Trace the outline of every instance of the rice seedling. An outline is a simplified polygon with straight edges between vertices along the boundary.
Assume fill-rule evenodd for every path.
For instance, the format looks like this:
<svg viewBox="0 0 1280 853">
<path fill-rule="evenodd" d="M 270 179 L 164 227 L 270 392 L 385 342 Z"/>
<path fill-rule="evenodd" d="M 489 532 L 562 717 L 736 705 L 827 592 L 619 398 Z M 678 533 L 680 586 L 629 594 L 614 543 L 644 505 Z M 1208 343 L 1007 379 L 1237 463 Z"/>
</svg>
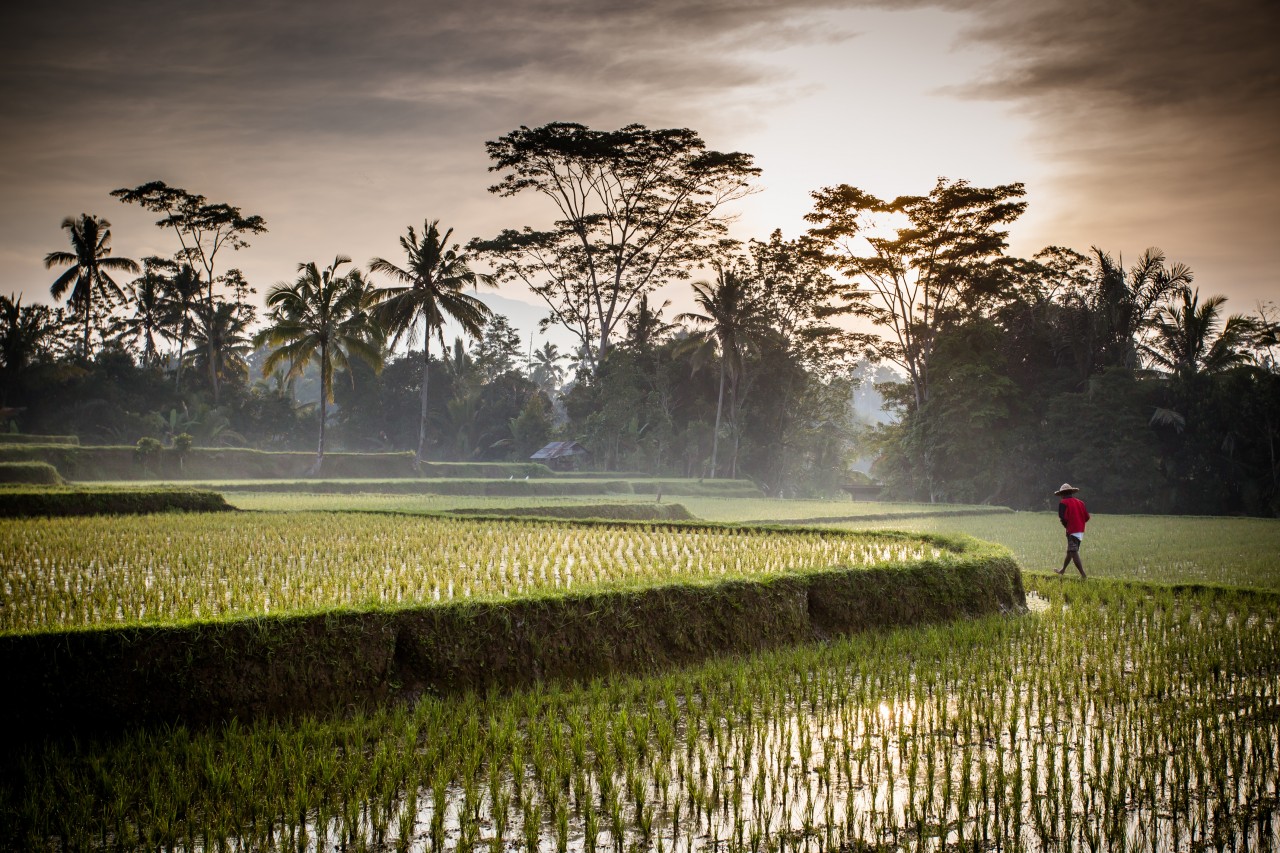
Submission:
<svg viewBox="0 0 1280 853">
<path fill-rule="evenodd" d="M 218 618 L 336 607 L 394 607 L 462 599 L 491 599 L 621 587 L 753 577 L 834 568 L 908 563 L 941 556 L 938 545 L 900 536 L 643 525 L 563 525 L 521 521 L 493 521 L 355 514 L 238 515 L 4 520 L 0 526 L 0 633 L 126 623 Z"/>
<path fill-rule="evenodd" d="M 1091 576 L 1163 583 L 1204 583 L 1280 589 L 1280 567 L 1272 557 L 1280 551 L 1280 519 L 1095 515 L 1084 555 Z M 853 530 L 892 529 L 943 535 L 961 533 L 1004 545 L 1013 551 L 1025 571 L 1045 573 L 1061 564 L 1061 529 L 1054 513 L 1011 512 L 998 507 L 691 496 L 681 496 L 678 501 L 698 518 L 724 522 L 770 521 L 780 523 L 817 523 L 821 520 L 857 517 L 857 521 L 826 521 L 823 525 Z M 377 494 L 312 495 L 295 493 L 229 493 L 228 502 L 247 510 L 350 510 L 417 513 L 437 512 L 458 508 L 476 509 L 564 504 L 652 502 L 649 496 L 618 496 L 514 498 Z"/>
<path fill-rule="evenodd" d="M 1273 594 L 1031 579 L 1046 604 L 1041 613 L 871 634 L 709 664 L 656 677 L 420 700 L 413 705 L 339 719 L 132 732 L 107 740 L 26 744 L 0 759 L 0 846 L 24 849 L 311 850 L 358 849 L 458 850 L 923 850 L 966 849 L 1144 851 L 1179 849 L 1276 849 L 1280 842 L 1280 600 Z"/>
</svg>

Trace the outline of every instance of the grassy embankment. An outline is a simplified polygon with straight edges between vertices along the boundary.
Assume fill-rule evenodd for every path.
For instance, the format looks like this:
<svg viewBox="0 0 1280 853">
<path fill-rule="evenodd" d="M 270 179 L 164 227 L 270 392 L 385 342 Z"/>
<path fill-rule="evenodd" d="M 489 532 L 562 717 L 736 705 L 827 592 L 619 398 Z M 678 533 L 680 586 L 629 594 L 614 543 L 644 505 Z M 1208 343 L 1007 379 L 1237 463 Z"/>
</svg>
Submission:
<svg viewBox="0 0 1280 853">
<path fill-rule="evenodd" d="M 234 510 L 219 493 L 176 487 L 137 488 L 68 486 L 53 488 L 8 485 L 0 487 L 0 518 L 81 516 L 88 515 L 138 515 L 168 512 L 228 512 Z"/>
<path fill-rule="evenodd" d="M 184 452 L 165 447 L 152 454 L 141 454 L 135 446 L 85 446 L 57 441 L 46 443 L 7 443 L 0 440 L 0 462 L 42 462 L 53 465 L 66 479 L 80 481 L 124 480 L 189 480 L 242 478 L 298 478 L 306 476 L 315 462 L 315 453 L 263 451 L 244 448 L 192 448 Z M 496 478 L 517 477 L 554 477 L 546 466 L 536 463 L 429 463 L 414 465 L 414 453 L 335 453 L 326 453 L 323 472 L 326 477 L 390 478 L 441 477 Z"/>
</svg>

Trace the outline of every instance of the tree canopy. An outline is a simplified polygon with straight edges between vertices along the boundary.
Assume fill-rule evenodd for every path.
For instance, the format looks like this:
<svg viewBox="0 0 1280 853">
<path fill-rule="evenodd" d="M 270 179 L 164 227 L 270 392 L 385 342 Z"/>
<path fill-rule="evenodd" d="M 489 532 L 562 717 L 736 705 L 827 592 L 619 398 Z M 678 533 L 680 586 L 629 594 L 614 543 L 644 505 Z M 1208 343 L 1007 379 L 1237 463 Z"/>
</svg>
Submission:
<svg viewBox="0 0 1280 853">
<path fill-rule="evenodd" d="M 747 153 L 711 151 L 694 131 L 686 129 L 651 129 L 635 123 L 614 131 L 596 131 L 579 124 L 555 122 L 536 128 L 522 127 L 486 144 L 493 170 L 502 177 L 489 191 L 506 198 L 530 191 L 551 200 L 558 216 L 548 228 L 505 229 L 497 237 L 472 244 L 496 261 L 502 280 L 524 282 L 548 304 L 551 321 L 562 324 L 580 339 L 595 369 L 607 354 L 628 311 L 638 299 L 666 281 L 688 278 L 692 266 L 710 257 L 713 241 L 726 233 L 722 206 L 751 192 L 750 181 L 761 172 Z"/>
</svg>

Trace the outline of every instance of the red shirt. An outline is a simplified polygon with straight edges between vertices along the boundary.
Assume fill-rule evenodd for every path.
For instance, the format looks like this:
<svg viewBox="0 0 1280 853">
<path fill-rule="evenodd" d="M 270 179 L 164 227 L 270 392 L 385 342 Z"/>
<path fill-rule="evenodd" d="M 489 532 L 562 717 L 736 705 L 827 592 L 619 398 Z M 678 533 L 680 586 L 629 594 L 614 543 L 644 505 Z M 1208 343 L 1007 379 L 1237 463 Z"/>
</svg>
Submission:
<svg viewBox="0 0 1280 853">
<path fill-rule="evenodd" d="M 1068 534 L 1084 533 L 1085 524 L 1090 520 L 1090 516 L 1085 506 L 1084 502 L 1074 497 L 1062 498 L 1058 509 L 1060 520 Z"/>
</svg>

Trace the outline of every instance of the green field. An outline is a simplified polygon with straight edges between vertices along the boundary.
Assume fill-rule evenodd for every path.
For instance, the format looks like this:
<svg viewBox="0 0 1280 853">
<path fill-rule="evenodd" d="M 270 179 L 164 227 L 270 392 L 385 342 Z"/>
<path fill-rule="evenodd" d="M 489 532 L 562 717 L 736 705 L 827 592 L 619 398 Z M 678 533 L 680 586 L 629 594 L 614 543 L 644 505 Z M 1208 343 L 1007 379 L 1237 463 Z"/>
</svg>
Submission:
<svg viewBox="0 0 1280 853">
<path fill-rule="evenodd" d="M 699 517 L 732 522 L 861 518 L 823 523 L 856 531 L 887 527 L 932 534 L 966 533 L 1007 545 L 1023 564 L 1033 612 L 876 632 L 651 675 L 511 691 L 422 698 L 372 713 L 25 743 L 21 739 L 0 758 L 0 849 L 1030 851 L 1280 850 L 1280 520 L 1099 516 L 1090 523 L 1083 553 L 1090 580 L 1048 574 L 1061 560 L 1061 530 L 1053 513 L 984 512 L 979 508 L 684 497 L 679 500 Z M 403 584 L 420 574 L 411 557 L 430 552 L 511 555 L 522 540 L 528 551 L 558 566 L 659 564 L 664 539 L 641 551 L 642 532 L 662 525 L 556 525 L 530 521 L 468 522 L 391 514 L 526 505 L 522 499 L 429 496 L 235 493 L 232 502 L 277 512 L 258 515 L 2 521 L 7 584 L 20 564 L 31 575 L 56 579 L 23 600 L 69 608 L 80 584 L 110 575 L 105 566 L 125 567 L 121 589 L 163 586 L 157 570 L 174 553 L 191 558 L 173 582 L 196 577 L 191 588 L 171 588 L 170 596 L 199 600 L 219 578 L 244 577 L 255 593 L 266 578 L 295 593 L 320 565 L 361 566 L 306 606 L 338 600 L 381 601 L 389 588 L 370 566 L 402 565 Z M 830 558 L 819 534 L 718 531 L 686 549 L 684 539 L 666 542 L 673 565 L 694 581 L 725 553 L 774 567 L 768 571 L 803 571 Z M 508 594 L 558 594 L 554 580 Z M 554 551 L 563 541 L 544 531 L 592 531 Z M 600 503 L 600 498 L 538 499 L 541 503 Z M 31 573 L 31 554 L 57 554 Z M 474 540 L 457 531 L 484 529 Z"/>
<path fill-rule="evenodd" d="M 933 542 L 839 531 L 738 529 L 711 526 L 578 524 L 348 513 L 211 514 L 19 519 L 0 522 L 0 563 L 4 568 L 0 599 L 0 633 L 78 627 L 259 615 L 342 607 L 399 607 L 465 599 L 493 599 L 778 575 L 836 568 L 907 564 L 939 559 L 943 549 Z"/>
<path fill-rule="evenodd" d="M 1098 515 L 1090 522 L 1082 555 L 1088 572 L 1100 578 L 1139 580 L 1156 583 L 1211 584 L 1280 589 L 1280 519 Z M 1062 564 L 1063 534 L 1055 513 L 1031 513 L 977 506 L 751 499 L 687 496 L 677 500 L 697 517 L 711 521 L 800 523 L 813 522 L 854 530 L 891 529 L 922 533 L 965 534 L 1004 545 L 1014 552 L 1025 572 L 1048 573 Z M 500 498 L 369 494 L 270 494 L 246 492 L 228 494 L 228 501 L 239 508 L 271 511 L 338 510 L 420 513 L 440 512 L 455 508 L 493 508 L 511 506 L 566 505 L 645 502 L 641 497 Z M 855 521 L 816 521 L 841 518 L 859 518 Z"/>
</svg>

